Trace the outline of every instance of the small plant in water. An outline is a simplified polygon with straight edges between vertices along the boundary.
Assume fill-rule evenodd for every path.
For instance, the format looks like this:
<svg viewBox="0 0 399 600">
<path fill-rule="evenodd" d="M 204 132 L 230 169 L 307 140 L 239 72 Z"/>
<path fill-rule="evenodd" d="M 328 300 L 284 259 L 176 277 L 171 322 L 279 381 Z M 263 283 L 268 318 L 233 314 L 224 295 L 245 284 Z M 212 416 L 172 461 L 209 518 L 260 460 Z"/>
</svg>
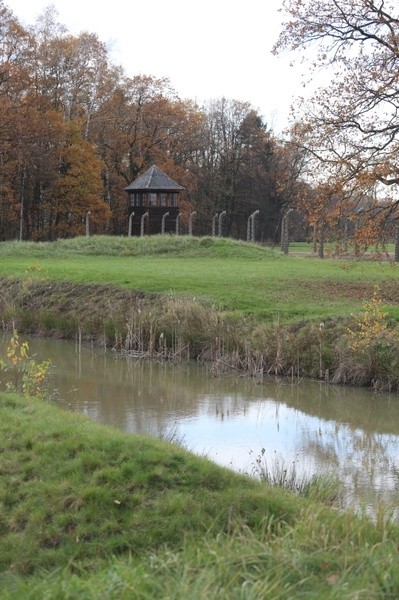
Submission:
<svg viewBox="0 0 399 600">
<path fill-rule="evenodd" d="M 322 502 L 331 506 L 342 505 L 343 487 L 334 475 L 299 473 L 296 465 L 297 461 L 293 461 L 289 466 L 283 459 L 275 458 L 271 465 L 268 464 L 265 455 L 265 450 L 263 447 L 256 458 L 252 468 L 252 474 L 261 480 L 271 485 L 280 487 L 316 501 Z"/>
<path fill-rule="evenodd" d="M 268 462 L 265 456 L 265 448 L 262 448 L 255 460 L 255 462 L 252 467 L 252 474 L 259 478 L 261 480 L 275 486 L 278 486 L 291 491 L 300 492 L 308 478 L 305 475 L 299 476 L 296 465 L 296 461 L 294 461 L 289 465 L 282 459 L 275 458 L 271 465 Z"/>
<path fill-rule="evenodd" d="M 8 391 L 18 391 L 25 396 L 45 397 L 47 390 L 47 386 L 51 365 L 51 361 L 47 360 L 37 363 L 34 357 L 29 354 L 29 345 L 27 341 L 20 341 L 18 332 L 14 328 L 6 353 L 6 359 L 0 359 L 0 371 L 3 375 L 1 382 Z"/>
<path fill-rule="evenodd" d="M 159 438 L 169 443 L 172 443 L 182 447 L 188 449 L 187 442 L 186 444 L 185 436 L 179 433 L 177 423 L 174 424 L 174 425 L 161 432 L 159 435 Z"/>
</svg>

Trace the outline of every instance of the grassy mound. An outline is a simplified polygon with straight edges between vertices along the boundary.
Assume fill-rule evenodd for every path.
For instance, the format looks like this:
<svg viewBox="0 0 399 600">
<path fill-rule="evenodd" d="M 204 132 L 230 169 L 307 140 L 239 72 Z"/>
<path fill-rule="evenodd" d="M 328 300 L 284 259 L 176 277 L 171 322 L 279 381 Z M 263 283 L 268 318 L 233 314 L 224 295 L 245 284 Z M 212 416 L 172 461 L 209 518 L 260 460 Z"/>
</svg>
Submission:
<svg viewBox="0 0 399 600">
<path fill-rule="evenodd" d="M 14 241 L 1 243 L 0 257 L 23 257 L 29 256 L 33 258 L 47 257 L 62 258 L 76 255 L 99 256 L 147 256 L 190 257 L 215 258 L 232 257 L 249 259 L 276 258 L 278 255 L 268 248 L 228 238 L 207 237 L 171 236 L 161 235 L 138 237 L 107 236 L 78 237 L 67 239 L 62 239 L 52 242 L 24 242 Z"/>
</svg>

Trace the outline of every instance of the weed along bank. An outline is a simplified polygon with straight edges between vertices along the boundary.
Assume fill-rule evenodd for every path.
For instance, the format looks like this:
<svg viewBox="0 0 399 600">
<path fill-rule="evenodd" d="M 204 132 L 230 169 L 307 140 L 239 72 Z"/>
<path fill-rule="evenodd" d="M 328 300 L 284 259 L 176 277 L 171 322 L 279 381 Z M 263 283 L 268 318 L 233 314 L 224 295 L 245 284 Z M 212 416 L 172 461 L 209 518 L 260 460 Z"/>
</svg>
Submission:
<svg viewBox="0 0 399 600">
<path fill-rule="evenodd" d="M 173 180 L 156 166 L 153 165 L 125 188 L 129 198 L 129 235 L 145 235 L 169 233 L 179 233 L 179 220 L 180 216 L 179 195 L 184 188 Z"/>
</svg>

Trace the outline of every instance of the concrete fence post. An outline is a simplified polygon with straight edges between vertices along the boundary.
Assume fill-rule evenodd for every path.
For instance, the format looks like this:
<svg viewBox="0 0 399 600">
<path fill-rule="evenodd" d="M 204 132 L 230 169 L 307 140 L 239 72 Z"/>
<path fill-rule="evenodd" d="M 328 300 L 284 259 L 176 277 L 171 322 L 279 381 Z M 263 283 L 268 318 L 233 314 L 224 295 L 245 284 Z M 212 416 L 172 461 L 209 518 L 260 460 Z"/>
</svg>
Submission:
<svg viewBox="0 0 399 600">
<path fill-rule="evenodd" d="M 161 234 L 164 235 L 165 233 L 165 225 L 166 217 L 169 216 L 170 213 L 169 212 L 165 212 L 162 217 L 161 226 Z"/>
<path fill-rule="evenodd" d="M 225 218 L 226 212 L 227 211 L 223 211 L 219 214 L 218 223 L 218 236 L 221 237 L 222 237 L 223 231 L 223 225 L 222 220 L 224 216 Z"/>
<path fill-rule="evenodd" d="M 189 236 L 192 236 L 192 224 L 193 218 L 197 213 L 198 212 L 194 211 L 190 213 L 189 220 Z"/>
<path fill-rule="evenodd" d="M 130 237 L 132 234 L 132 221 L 135 214 L 136 213 L 132 212 L 129 217 L 128 228 L 128 236 Z"/>
<path fill-rule="evenodd" d="M 216 234 L 216 222 L 218 218 L 218 213 L 216 213 L 213 218 L 212 221 L 212 236 L 213 238 Z"/>
<path fill-rule="evenodd" d="M 87 211 L 86 216 L 85 224 L 86 226 L 86 237 L 89 237 L 90 235 L 90 221 L 91 211 Z"/>
<path fill-rule="evenodd" d="M 140 236 L 143 237 L 144 235 L 145 223 L 145 219 L 150 216 L 149 215 L 148 211 L 142 215 L 141 219 Z"/>
<path fill-rule="evenodd" d="M 253 212 L 251 216 L 251 239 L 252 243 L 255 243 L 256 235 L 256 217 L 259 213 L 261 211 L 257 210 Z"/>
<path fill-rule="evenodd" d="M 177 236 L 179 235 L 180 223 L 180 213 L 179 213 L 176 218 L 176 230 L 175 232 Z"/>
</svg>

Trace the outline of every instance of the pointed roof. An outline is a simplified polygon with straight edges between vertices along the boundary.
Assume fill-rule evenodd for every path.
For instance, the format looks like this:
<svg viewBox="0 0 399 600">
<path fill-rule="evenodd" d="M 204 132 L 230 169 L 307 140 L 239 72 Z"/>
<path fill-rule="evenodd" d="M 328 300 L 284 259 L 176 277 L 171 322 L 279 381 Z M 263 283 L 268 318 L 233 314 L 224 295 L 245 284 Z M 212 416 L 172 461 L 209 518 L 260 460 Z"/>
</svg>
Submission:
<svg viewBox="0 0 399 600">
<path fill-rule="evenodd" d="M 185 189 L 175 182 L 157 167 L 153 165 L 140 176 L 126 187 L 125 190 L 128 191 L 136 190 L 138 191 L 142 190 L 171 191 L 177 191 Z"/>
</svg>

